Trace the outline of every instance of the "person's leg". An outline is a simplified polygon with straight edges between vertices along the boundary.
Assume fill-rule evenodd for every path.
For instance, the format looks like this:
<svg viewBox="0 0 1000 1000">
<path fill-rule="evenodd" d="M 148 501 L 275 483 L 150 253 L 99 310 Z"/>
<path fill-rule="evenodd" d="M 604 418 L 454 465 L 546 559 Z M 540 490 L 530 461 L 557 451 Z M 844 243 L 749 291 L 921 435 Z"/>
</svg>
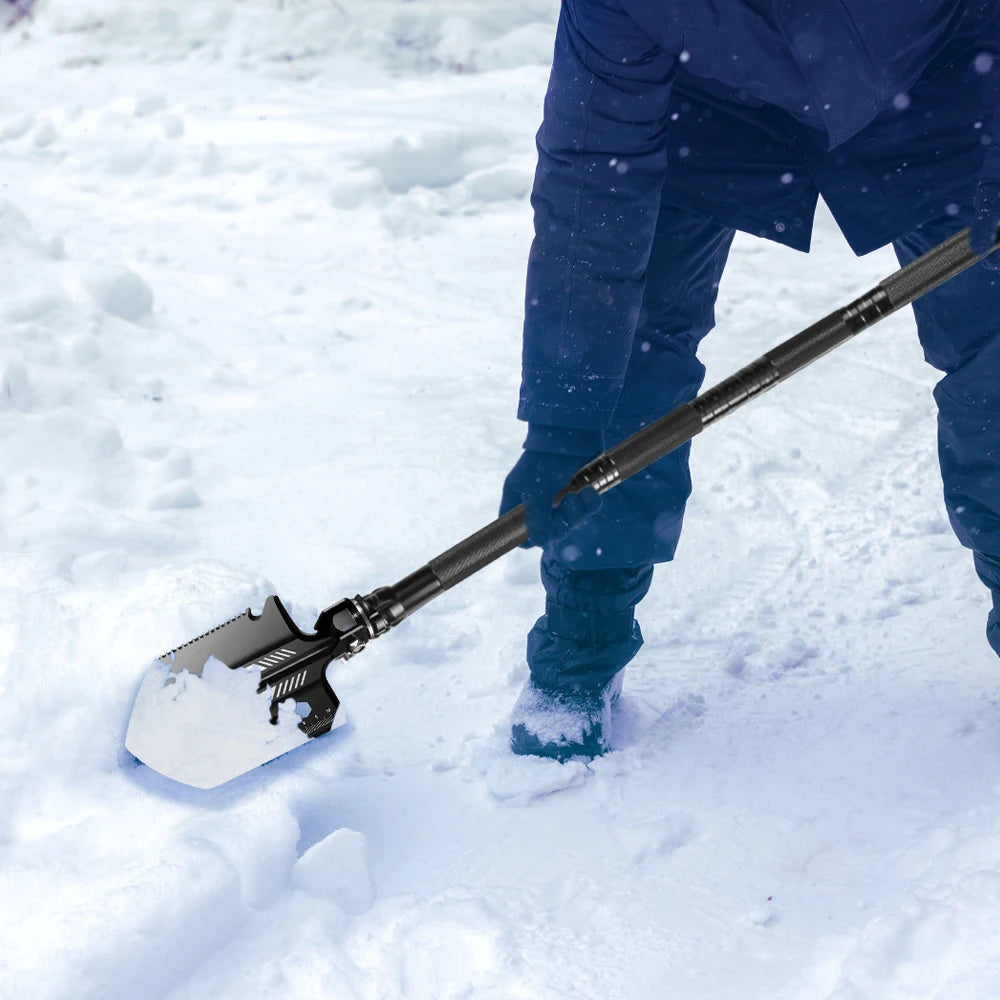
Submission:
<svg viewBox="0 0 1000 1000">
<path fill-rule="evenodd" d="M 696 356 L 700 343 L 715 326 L 715 302 L 735 232 L 708 219 L 667 205 L 661 207 L 633 349 L 622 393 L 606 437 L 608 446 L 618 443 L 697 395 L 705 377 L 705 368 Z M 680 536 L 685 506 L 691 491 L 688 442 L 606 495 L 621 506 L 620 515 L 631 538 L 632 558 L 655 563 L 673 560 Z"/>
<path fill-rule="evenodd" d="M 617 407 L 606 434 L 607 447 L 617 443 L 697 395 L 706 372 L 696 355 L 699 344 L 715 324 L 714 306 L 734 232 L 704 217 L 665 205 L 660 211 L 632 353 Z M 672 560 L 677 545 L 684 508 L 691 489 L 688 465 L 690 446 L 686 444 L 604 495 L 602 509 L 564 538 L 547 546 L 545 555 L 572 570 L 595 570 L 634 567 Z"/>
<path fill-rule="evenodd" d="M 541 557 L 541 575 L 546 594 L 546 610 L 528 635 L 527 658 L 532 678 L 514 711 L 512 741 L 515 752 L 545 754 L 560 757 L 599 752 L 606 746 L 607 708 L 620 687 L 622 669 L 637 654 L 643 639 L 633 611 L 649 588 L 654 563 L 673 559 L 691 486 L 688 464 L 689 446 L 683 447 L 604 495 L 603 509 L 564 539 L 548 547 Z M 608 436 L 609 447 L 698 394 L 705 370 L 696 357 L 697 346 L 714 324 L 714 307 L 719 283 L 734 233 L 702 217 L 666 206 L 661 211 L 647 275 L 645 295 L 624 387 Z M 543 724 L 553 732 L 552 712 L 558 709 L 571 730 L 579 720 L 576 707 L 590 720 L 561 740 L 538 737 Z"/>
<path fill-rule="evenodd" d="M 549 691 L 573 692 L 602 689 L 635 656 L 642 644 L 642 636 L 634 617 L 634 608 L 647 593 L 652 577 L 652 564 L 618 569 L 594 570 L 574 570 L 544 554 L 541 561 L 541 577 L 546 596 L 545 613 L 535 624 L 527 637 L 527 658 L 533 683 Z"/>
<path fill-rule="evenodd" d="M 988 622 L 988 639 L 1000 656 L 1000 274 L 980 264 L 971 268 L 914 303 L 918 331 L 927 361 L 945 373 L 933 391 L 939 410 L 938 431 L 939 455 L 947 510 L 952 526 L 961 543 L 972 550 L 979 577 L 993 592 L 994 607 Z M 940 219 L 894 242 L 900 263 L 910 262 L 964 225 L 961 215 Z"/>
</svg>

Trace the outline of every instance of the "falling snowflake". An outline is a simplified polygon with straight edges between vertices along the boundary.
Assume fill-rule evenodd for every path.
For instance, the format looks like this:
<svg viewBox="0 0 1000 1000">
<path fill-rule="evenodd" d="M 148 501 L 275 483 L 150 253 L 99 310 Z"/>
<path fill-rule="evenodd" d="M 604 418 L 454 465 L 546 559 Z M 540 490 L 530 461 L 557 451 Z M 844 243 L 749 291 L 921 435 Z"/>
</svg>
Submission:
<svg viewBox="0 0 1000 1000">
<path fill-rule="evenodd" d="M 994 64 L 994 56 L 986 52 L 982 52 L 975 57 L 973 64 L 975 71 L 982 75 L 986 75 L 992 71 Z"/>
</svg>

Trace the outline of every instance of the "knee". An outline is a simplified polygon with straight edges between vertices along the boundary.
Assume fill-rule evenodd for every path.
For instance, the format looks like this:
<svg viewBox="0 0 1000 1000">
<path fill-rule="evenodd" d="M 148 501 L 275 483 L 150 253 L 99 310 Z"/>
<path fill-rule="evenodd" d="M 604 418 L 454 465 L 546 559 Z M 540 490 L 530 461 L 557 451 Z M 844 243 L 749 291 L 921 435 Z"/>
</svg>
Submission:
<svg viewBox="0 0 1000 1000">
<path fill-rule="evenodd" d="M 622 425 L 619 434 L 623 437 L 694 397 L 702 385 L 705 375 L 705 368 L 695 355 L 692 346 L 679 339 L 659 337 L 637 332 L 620 397 L 614 415 L 613 423 Z"/>
</svg>

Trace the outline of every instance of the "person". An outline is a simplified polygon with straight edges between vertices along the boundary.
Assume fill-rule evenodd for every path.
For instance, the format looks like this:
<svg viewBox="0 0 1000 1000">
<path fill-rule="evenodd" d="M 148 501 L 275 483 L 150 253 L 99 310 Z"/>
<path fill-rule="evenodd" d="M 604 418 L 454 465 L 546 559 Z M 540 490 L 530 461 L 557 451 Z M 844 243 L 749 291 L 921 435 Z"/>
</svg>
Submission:
<svg viewBox="0 0 1000 1000">
<path fill-rule="evenodd" d="M 621 689 L 623 669 L 643 644 L 634 610 L 649 588 L 654 565 L 673 558 L 691 485 L 686 445 L 599 498 L 590 489 L 552 508 L 553 497 L 586 461 L 697 394 L 704 375 L 697 346 L 714 325 L 714 300 L 736 229 L 806 251 L 819 193 L 857 255 L 890 243 L 904 265 L 967 225 L 977 254 L 994 244 L 1000 219 L 1000 7 L 996 0 L 923 0 L 919 3 L 873 3 L 869 0 L 563 0 L 545 104 L 532 197 L 536 229 L 528 260 L 519 418 L 529 424 L 522 454 L 504 482 L 501 513 L 525 502 L 531 543 L 540 546 L 545 609 L 526 639 L 530 676 L 511 715 L 513 752 L 554 757 L 596 756 L 609 748 L 610 706 Z M 994 594 L 987 638 L 1000 655 L 1000 274 L 989 266 L 997 257 L 985 259 L 913 305 L 925 359 L 945 374 L 934 390 L 939 412 L 939 451 L 947 512 L 959 540 L 973 551 L 977 573 Z"/>
</svg>

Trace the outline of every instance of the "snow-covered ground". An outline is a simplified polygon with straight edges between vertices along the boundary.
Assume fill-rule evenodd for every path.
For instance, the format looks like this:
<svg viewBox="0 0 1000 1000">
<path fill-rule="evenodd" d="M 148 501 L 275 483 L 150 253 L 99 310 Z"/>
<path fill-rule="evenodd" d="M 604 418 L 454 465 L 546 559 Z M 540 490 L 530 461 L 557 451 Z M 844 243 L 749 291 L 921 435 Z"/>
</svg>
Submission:
<svg viewBox="0 0 1000 1000">
<path fill-rule="evenodd" d="M 522 637 L 541 608 L 535 554 L 519 551 L 447 594 L 329 677 L 349 712 L 349 725 L 211 793 L 177 787 L 134 761 L 122 741 L 137 684 L 149 659 L 277 591 L 307 628 L 318 607 L 397 579 L 490 519 L 524 429 L 514 420 L 530 172 L 557 0 L 284 0 L 48 0 L 35 22 L 0 39 L 0 604 L 0 996 L 14 1000 L 104 1000 L 289 997 L 538 1000 L 993 1000 L 1000 992 L 1000 719 L 996 661 L 982 637 L 987 599 L 944 519 L 934 456 L 933 373 L 923 365 L 909 315 L 896 317 L 704 435 L 695 452 L 696 493 L 677 562 L 661 569 L 640 615 L 647 638 L 616 712 L 616 751 L 588 766 L 511 757 L 505 719 L 525 674 Z M 809 258 L 747 238 L 737 240 L 705 358 L 715 381 L 895 269 L 888 251 L 856 261 L 824 214 Z"/>
</svg>

